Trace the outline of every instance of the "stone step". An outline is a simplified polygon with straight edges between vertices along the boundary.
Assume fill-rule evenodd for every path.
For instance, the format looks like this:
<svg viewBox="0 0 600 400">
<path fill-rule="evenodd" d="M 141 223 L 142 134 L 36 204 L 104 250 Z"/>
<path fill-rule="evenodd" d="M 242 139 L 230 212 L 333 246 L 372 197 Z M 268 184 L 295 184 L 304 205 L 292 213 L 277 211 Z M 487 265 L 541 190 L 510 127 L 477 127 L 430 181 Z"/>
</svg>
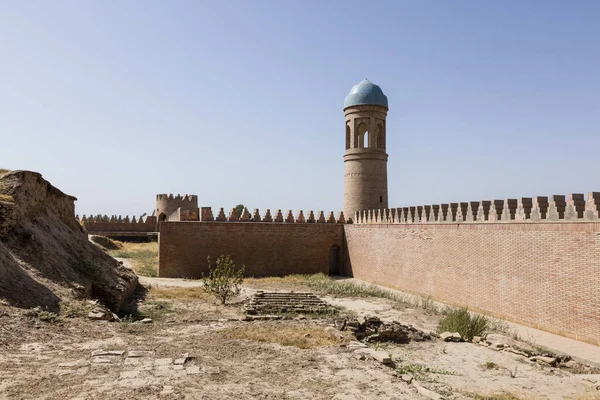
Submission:
<svg viewBox="0 0 600 400">
<path fill-rule="evenodd" d="M 249 301 L 243 306 L 247 313 L 256 314 L 261 314 L 291 312 L 304 313 L 308 314 L 313 313 L 321 313 L 336 310 L 323 301 L 313 293 L 293 292 L 259 292 L 249 299 Z"/>
</svg>

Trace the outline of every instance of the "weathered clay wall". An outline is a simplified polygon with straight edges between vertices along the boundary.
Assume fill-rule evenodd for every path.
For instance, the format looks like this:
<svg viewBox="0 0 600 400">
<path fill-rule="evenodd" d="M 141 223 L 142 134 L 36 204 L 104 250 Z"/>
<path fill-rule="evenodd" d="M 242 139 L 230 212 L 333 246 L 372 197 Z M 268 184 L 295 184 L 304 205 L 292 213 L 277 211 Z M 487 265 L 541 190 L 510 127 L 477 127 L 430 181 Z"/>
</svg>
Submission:
<svg viewBox="0 0 600 400">
<path fill-rule="evenodd" d="M 273 276 L 291 274 L 309 274 L 321 272 L 329 273 L 330 248 L 343 245 L 343 224 L 330 223 L 208 222 L 162 222 L 159 240 L 159 277 L 186 277 L 197 278 L 207 271 L 207 255 L 214 259 L 221 255 L 231 255 L 238 266 L 244 264 L 247 276 Z"/>
<path fill-rule="evenodd" d="M 535 327 L 600 345 L 600 298 L 597 293 L 600 283 L 600 222 L 514 222 L 480 223 L 373 224 L 345 225 L 345 273 L 366 281 L 434 298 L 451 304 L 460 305 Z"/>
<path fill-rule="evenodd" d="M 0 186 L 5 194 L 11 197 L 13 202 L 0 202 L 0 300 L 17 307 L 30 308 L 37 306 L 57 312 L 61 298 L 72 292 L 98 299 L 114 311 L 120 310 L 129 300 L 137 285 L 138 279 L 136 275 L 90 242 L 75 218 L 75 198 L 65 194 L 45 180 L 41 174 L 29 171 L 13 171 L 0 177 Z"/>
<path fill-rule="evenodd" d="M 14 203 L 5 201 L 0 201 L 0 238 L 6 234 L 9 230 L 16 222 L 14 215 Z"/>
</svg>

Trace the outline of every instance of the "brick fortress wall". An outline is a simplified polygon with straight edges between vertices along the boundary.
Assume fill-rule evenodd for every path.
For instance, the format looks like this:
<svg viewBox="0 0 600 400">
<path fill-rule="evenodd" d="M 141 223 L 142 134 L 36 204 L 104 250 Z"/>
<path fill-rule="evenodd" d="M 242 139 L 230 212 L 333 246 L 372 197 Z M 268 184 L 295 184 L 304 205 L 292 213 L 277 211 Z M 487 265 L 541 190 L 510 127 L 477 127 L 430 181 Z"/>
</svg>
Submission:
<svg viewBox="0 0 600 400">
<path fill-rule="evenodd" d="M 134 232 L 145 233 L 156 232 L 157 228 L 157 217 L 153 216 L 147 216 L 144 220 L 141 216 L 138 220 L 134 215 L 131 220 L 127 215 L 124 219 L 120 216 L 114 216 L 110 217 L 106 216 L 91 216 L 87 217 L 84 215 L 80 220 L 78 215 L 76 218 L 86 229 L 90 233 L 115 233 L 119 232 L 136 233 Z"/>
<path fill-rule="evenodd" d="M 459 203 L 362 212 L 355 215 L 357 224 L 345 226 L 345 273 L 360 279 L 462 306 L 595 344 L 600 344 L 600 301 L 596 293 L 600 285 L 600 193 L 590 193 L 586 202 L 583 195 L 541 197 L 512 200 Z"/>
<path fill-rule="evenodd" d="M 316 214 L 300 212 L 295 216 L 289 211 L 286 216 L 279 210 L 273 216 L 268 209 L 262 217 L 256 209 L 252 215 L 246 209 L 239 218 L 233 210 L 226 218 L 223 209 L 214 217 L 210 208 L 203 207 L 201 222 L 161 222 L 160 227 L 159 250 L 159 277 L 183 277 L 198 278 L 207 271 L 207 255 L 214 260 L 221 255 L 231 255 L 238 266 L 244 264 L 247 276 L 277 276 L 293 274 L 329 273 L 331 248 L 341 249 L 343 244 L 343 223 L 346 222 L 342 212 L 336 219 L 331 212 L 326 219 L 324 212 Z M 341 264 L 341 253 L 337 264 Z"/>
</svg>

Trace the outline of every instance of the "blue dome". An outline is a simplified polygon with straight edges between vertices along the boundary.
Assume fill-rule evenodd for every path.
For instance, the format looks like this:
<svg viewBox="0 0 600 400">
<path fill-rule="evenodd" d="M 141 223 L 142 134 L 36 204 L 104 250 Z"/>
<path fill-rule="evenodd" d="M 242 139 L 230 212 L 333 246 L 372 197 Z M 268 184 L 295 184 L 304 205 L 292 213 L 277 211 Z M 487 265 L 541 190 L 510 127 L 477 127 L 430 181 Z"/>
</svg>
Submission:
<svg viewBox="0 0 600 400">
<path fill-rule="evenodd" d="M 351 91 L 349 93 L 345 98 L 344 103 L 344 108 L 355 105 L 379 105 L 388 108 L 388 103 L 387 96 L 385 95 L 380 87 L 365 79 L 358 84 L 352 87 Z"/>
</svg>

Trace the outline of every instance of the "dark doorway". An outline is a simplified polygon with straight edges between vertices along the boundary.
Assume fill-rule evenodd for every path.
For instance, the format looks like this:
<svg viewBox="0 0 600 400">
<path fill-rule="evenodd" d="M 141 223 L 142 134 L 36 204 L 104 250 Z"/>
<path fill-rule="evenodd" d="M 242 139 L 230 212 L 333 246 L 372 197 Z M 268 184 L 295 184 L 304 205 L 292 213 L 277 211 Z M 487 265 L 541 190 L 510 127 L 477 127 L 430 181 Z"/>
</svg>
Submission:
<svg viewBox="0 0 600 400">
<path fill-rule="evenodd" d="M 161 213 L 158 218 L 159 223 L 160 222 L 165 221 L 167 217 L 166 216 L 164 213 Z"/>
<path fill-rule="evenodd" d="M 336 245 L 334 245 L 330 248 L 329 255 L 329 275 L 335 275 L 339 274 L 340 260 L 340 247 Z"/>
</svg>

